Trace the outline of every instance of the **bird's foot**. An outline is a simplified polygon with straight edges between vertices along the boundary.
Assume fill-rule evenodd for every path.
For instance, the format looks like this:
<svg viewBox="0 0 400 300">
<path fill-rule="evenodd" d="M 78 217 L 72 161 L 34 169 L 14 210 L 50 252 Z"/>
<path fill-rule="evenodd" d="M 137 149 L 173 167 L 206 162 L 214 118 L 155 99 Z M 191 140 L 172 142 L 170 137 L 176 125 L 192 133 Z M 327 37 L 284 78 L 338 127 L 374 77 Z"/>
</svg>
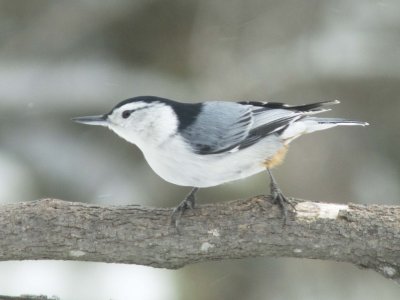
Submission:
<svg viewBox="0 0 400 300">
<path fill-rule="evenodd" d="M 193 188 L 192 190 L 179 205 L 175 208 L 174 209 L 171 215 L 171 226 L 172 224 L 179 233 L 179 226 L 180 220 L 185 210 L 190 209 L 194 209 L 195 207 L 195 193 L 197 192 L 198 188 Z"/>
<path fill-rule="evenodd" d="M 295 212 L 297 210 L 296 209 L 293 203 L 286 197 L 284 195 L 280 189 L 277 185 L 275 181 L 271 181 L 271 187 L 270 185 L 271 194 L 271 198 L 274 204 L 278 204 L 282 212 L 283 218 L 283 223 L 284 227 L 287 223 L 288 215 L 288 210 L 287 206 L 289 205 Z"/>
</svg>

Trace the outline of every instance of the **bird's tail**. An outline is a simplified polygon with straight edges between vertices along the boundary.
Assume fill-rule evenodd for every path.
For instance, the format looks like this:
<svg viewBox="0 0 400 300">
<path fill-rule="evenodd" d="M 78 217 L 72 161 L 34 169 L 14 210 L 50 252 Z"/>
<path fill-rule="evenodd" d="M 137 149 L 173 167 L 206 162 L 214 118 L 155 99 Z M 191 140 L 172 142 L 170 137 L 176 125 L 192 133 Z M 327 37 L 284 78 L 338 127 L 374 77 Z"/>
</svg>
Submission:
<svg viewBox="0 0 400 300">
<path fill-rule="evenodd" d="M 298 137 L 304 134 L 313 132 L 327 129 L 338 126 L 366 126 L 370 123 L 365 122 L 340 118 L 323 118 L 307 116 L 307 117 L 301 119 L 289 125 L 287 129 L 282 133 L 281 137 L 289 142 Z"/>
<path fill-rule="evenodd" d="M 338 100 L 333 100 L 331 101 L 325 101 L 308 104 L 299 105 L 295 106 L 285 107 L 290 109 L 308 113 L 318 113 L 328 111 L 332 110 L 330 108 L 326 108 L 326 106 L 335 105 L 340 103 L 340 101 Z"/>
<path fill-rule="evenodd" d="M 322 130 L 338 126 L 365 126 L 369 125 L 369 123 L 360 121 L 344 119 L 342 118 L 327 118 L 311 117 L 307 117 L 302 120 L 305 124 L 307 129 L 307 133 L 309 133 L 315 131 Z"/>
</svg>

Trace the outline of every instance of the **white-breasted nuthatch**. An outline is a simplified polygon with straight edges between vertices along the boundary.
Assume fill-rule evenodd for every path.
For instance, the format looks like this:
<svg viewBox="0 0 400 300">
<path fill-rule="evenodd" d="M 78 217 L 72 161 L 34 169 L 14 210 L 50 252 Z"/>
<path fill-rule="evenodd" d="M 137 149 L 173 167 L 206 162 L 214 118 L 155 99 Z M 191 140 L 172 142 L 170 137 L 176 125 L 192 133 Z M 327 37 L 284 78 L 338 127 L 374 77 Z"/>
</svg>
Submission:
<svg viewBox="0 0 400 300">
<path fill-rule="evenodd" d="M 173 212 L 172 219 L 176 226 L 185 209 L 195 207 L 195 194 L 198 188 L 209 187 L 244 178 L 267 170 L 271 180 L 271 195 L 283 210 L 285 222 L 287 211 L 285 205 L 290 202 L 284 197 L 270 171 L 275 166 L 281 163 L 287 151 L 289 143 L 301 135 L 341 125 L 358 125 L 365 126 L 369 123 L 337 118 L 319 118 L 312 115 L 330 110 L 326 106 L 339 103 L 337 100 L 296 106 L 273 102 L 256 102 L 252 101 L 242 102 L 214 101 L 198 103 L 182 103 L 154 96 L 141 96 L 125 100 L 116 105 L 109 113 L 101 115 L 73 118 L 77 122 L 90 125 L 98 125 L 107 127 L 129 142 L 137 145 L 143 153 L 151 168 L 163 179 L 177 185 L 195 187 Z"/>
</svg>

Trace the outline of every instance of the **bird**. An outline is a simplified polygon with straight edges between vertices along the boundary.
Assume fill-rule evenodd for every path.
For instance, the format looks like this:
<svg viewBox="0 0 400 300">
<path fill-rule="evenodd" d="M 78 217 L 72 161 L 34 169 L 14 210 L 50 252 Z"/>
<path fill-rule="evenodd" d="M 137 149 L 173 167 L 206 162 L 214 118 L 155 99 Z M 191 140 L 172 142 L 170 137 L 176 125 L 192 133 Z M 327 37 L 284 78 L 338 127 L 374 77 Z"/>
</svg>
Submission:
<svg viewBox="0 0 400 300">
<path fill-rule="evenodd" d="M 337 100 L 319 102 L 301 105 L 293 105 L 277 102 L 247 101 L 209 101 L 194 103 L 185 103 L 154 96 L 138 96 L 121 101 L 106 114 L 71 118 L 74 122 L 107 127 L 122 138 L 138 147 L 142 152 L 146 160 L 155 173 L 168 182 L 181 186 L 192 187 L 191 191 L 173 211 L 171 215 L 171 223 L 177 228 L 184 210 L 195 208 L 196 199 L 195 195 L 200 188 L 206 188 L 245 178 L 266 171 L 270 180 L 270 194 L 274 202 L 278 204 L 282 210 L 284 223 L 287 217 L 287 204 L 293 206 L 288 198 L 284 196 L 270 170 L 282 163 L 292 141 L 305 134 L 338 126 L 365 126 L 370 124 L 366 122 L 337 118 L 323 118 L 313 116 L 330 110 L 329 106 L 341 103 Z"/>
</svg>

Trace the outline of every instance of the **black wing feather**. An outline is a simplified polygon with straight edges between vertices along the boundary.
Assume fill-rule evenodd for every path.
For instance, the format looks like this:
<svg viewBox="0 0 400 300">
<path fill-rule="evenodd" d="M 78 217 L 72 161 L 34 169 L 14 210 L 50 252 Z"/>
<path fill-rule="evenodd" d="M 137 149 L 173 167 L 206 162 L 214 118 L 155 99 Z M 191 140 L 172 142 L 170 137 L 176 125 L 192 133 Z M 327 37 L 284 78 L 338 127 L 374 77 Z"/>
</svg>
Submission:
<svg viewBox="0 0 400 300">
<path fill-rule="evenodd" d="M 272 102 L 260 102 L 248 101 L 246 102 L 236 102 L 237 108 L 232 107 L 232 102 L 207 104 L 206 108 L 211 108 L 208 113 L 201 115 L 193 125 L 188 127 L 183 133 L 183 135 L 196 153 L 203 155 L 216 154 L 244 149 L 253 145 L 269 135 L 282 133 L 290 124 L 306 116 L 310 113 L 315 113 L 327 110 L 322 106 L 338 103 L 337 101 L 321 102 L 295 106 L 290 106 L 284 103 Z M 214 118 L 206 117 L 216 113 L 217 109 L 220 115 L 216 114 Z M 218 121 L 219 117 L 225 121 Z"/>
</svg>

